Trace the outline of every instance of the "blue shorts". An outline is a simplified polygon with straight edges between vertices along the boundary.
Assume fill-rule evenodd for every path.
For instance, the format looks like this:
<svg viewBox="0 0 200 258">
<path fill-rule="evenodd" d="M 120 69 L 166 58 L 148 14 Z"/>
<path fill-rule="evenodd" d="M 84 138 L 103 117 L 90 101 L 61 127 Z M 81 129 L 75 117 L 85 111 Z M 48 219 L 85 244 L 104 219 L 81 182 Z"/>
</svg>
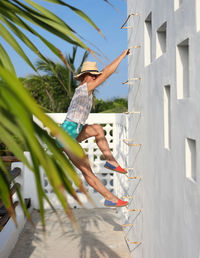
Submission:
<svg viewBox="0 0 200 258">
<path fill-rule="evenodd" d="M 80 123 L 80 125 L 72 121 L 69 121 L 65 120 L 61 126 L 64 129 L 65 133 L 66 131 L 75 141 L 81 131 L 83 126 Z M 59 147 L 63 147 L 63 145 L 57 140 L 56 140 Z"/>
</svg>

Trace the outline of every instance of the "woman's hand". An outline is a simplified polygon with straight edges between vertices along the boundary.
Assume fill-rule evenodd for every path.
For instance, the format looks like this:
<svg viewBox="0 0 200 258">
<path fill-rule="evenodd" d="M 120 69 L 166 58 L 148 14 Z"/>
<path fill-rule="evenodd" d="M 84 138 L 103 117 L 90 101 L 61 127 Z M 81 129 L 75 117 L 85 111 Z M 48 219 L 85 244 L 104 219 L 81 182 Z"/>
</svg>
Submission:
<svg viewBox="0 0 200 258">
<path fill-rule="evenodd" d="M 88 93 L 90 93 L 92 91 L 107 79 L 110 75 L 114 73 L 120 63 L 125 57 L 127 55 L 130 53 L 130 49 L 126 49 L 112 62 L 103 69 L 102 74 L 99 75 L 96 79 L 91 81 L 87 83 Z"/>
<path fill-rule="evenodd" d="M 125 57 L 125 56 L 130 54 L 130 49 L 127 49 L 122 52 L 122 53 L 124 57 Z"/>
</svg>

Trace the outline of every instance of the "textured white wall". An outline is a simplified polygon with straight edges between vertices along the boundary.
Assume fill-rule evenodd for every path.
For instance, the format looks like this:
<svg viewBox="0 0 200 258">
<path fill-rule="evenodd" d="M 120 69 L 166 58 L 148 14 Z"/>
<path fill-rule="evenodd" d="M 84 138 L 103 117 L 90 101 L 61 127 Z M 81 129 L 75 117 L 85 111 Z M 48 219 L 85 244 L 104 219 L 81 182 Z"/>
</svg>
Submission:
<svg viewBox="0 0 200 258">
<path fill-rule="evenodd" d="M 133 138 L 136 143 L 143 143 L 141 148 L 129 146 L 129 167 L 133 167 L 136 174 L 143 176 L 141 181 L 129 180 L 129 195 L 133 195 L 134 199 L 130 201 L 130 208 L 143 208 L 142 213 L 124 211 L 124 221 L 135 224 L 134 226 L 126 227 L 125 231 L 129 240 L 129 246 L 134 258 L 200 258 L 200 252 L 200 127 L 200 49 L 200 0 L 128 0 L 128 14 L 141 12 L 141 16 L 131 16 L 127 24 L 134 27 L 128 29 L 128 43 L 129 47 L 141 44 L 141 48 L 131 49 L 133 55 L 129 56 L 129 69 L 128 73 L 129 79 L 136 77 L 142 77 L 141 81 L 135 81 L 129 85 L 129 111 L 141 111 L 141 117 L 137 114 L 129 114 L 129 138 Z M 141 245 L 130 244 L 130 241 L 142 241 Z"/>
</svg>

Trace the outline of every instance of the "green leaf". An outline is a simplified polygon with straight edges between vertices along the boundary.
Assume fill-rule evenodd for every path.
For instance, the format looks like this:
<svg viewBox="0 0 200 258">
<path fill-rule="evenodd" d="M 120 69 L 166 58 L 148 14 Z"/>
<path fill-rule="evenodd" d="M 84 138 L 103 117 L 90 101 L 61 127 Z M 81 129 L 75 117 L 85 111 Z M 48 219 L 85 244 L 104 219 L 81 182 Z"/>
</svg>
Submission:
<svg viewBox="0 0 200 258">
<path fill-rule="evenodd" d="M 1 125 L 0 128 L 0 139 L 3 143 L 7 144 L 6 145 L 19 159 L 20 160 L 30 168 L 31 168 L 27 160 L 24 155 L 24 152 L 20 145 L 16 143 L 16 142 L 13 137 L 8 130 L 5 130 Z"/>
<path fill-rule="evenodd" d="M 6 207 L 6 208 L 10 208 L 11 207 L 10 192 L 9 183 L 4 173 L 6 173 L 7 172 L 5 166 L 2 161 L 0 157 L 0 169 L 1 167 L 0 176 L 0 196 L 3 202 Z"/>
<path fill-rule="evenodd" d="M 27 47 L 33 51 L 38 57 L 44 60 L 46 60 L 46 59 L 41 53 L 38 49 L 21 30 L 19 30 L 17 26 L 16 26 L 8 20 L 3 18 L 1 15 L 0 18 L 4 23 L 5 24 L 9 27 L 16 36 L 27 45 Z"/>
<path fill-rule="evenodd" d="M 73 181 L 77 187 L 80 187 L 81 181 L 79 177 L 71 164 L 66 158 L 62 151 L 61 151 L 59 147 L 55 146 L 55 141 L 51 138 L 49 137 L 47 133 L 42 130 L 39 126 L 35 125 L 35 129 L 38 134 L 41 138 L 43 142 L 47 144 L 48 148 L 51 152 L 53 156 L 54 156 L 56 160 L 59 160 L 60 165 L 67 174 Z"/>
<path fill-rule="evenodd" d="M 22 49 L 18 43 L 8 30 L 2 25 L 4 24 L 0 23 L 0 35 L 20 56 L 24 59 L 26 63 L 32 67 L 34 71 L 35 70 L 36 71 L 35 67 L 34 66 Z"/>
<path fill-rule="evenodd" d="M 40 170 L 40 165 L 39 161 L 36 156 L 32 150 L 31 148 L 30 152 L 33 165 L 34 169 L 34 173 L 36 186 L 37 187 L 38 199 L 40 210 L 41 219 L 42 223 L 43 229 L 45 229 L 45 212 L 43 200 L 44 196 L 46 196 L 46 194 L 43 189 L 42 186 Z"/>
<path fill-rule="evenodd" d="M 14 181 L 14 185 L 16 188 L 17 195 L 19 199 L 20 203 L 25 215 L 29 221 L 33 224 L 33 222 L 31 218 L 31 216 L 25 204 L 23 197 L 19 188 L 15 183 Z"/>
<path fill-rule="evenodd" d="M 8 18 L 13 22 L 22 28 L 26 30 L 34 35 L 40 39 L 52 52 L 60 58 L 60 53 L 57 48 L 43 37 L 38 33 L 31 27 L 21 19 L 15 14 L 13 13 L 7 13 L 4 9 L 4 12 L 7 17 Z M 1 7 L 0 9 L 1 11 Z"/>
<path fill-rule="evenodd" d="M 31 0 L 24 0 L 36 9 L 40 11 L 40 13 L 42 13 L 45 18 L 47 17 L 53 21 L 54 21 L 64 26 L 66 26 L 66 28 L 71 30 L 72 32 L 76 32 L 62 20 L 57 16 L 53 13 L 51 12 L 47 9 L 40 5 L 39 5 Z"/>
<path fill-rule="evenodd" d="M 24 135 L 23 135 L 21 130 L 17 124 L 15 120 L 15 117 L 8 112 L 9 111 L 2 108 L 0 108 L 1 117 L 1 121 L 0 124 L 2 124 L 6 129 L 11 131 L 13 134 L 14 135 L 24 144 L 25 144 Z M 1 106 L 1 102 L 0 104 Z"/>
<path fill-rule="evenodd" d="M 67 201 L 66 195 L 65 193 L 65 189 L 62 181 L 60 177 L 58 177 L 58 175 L 54 173 L 54 174 L 49 173 L 49 171 L 46 171 L 46 173 L 51 184 L 53 188 L 53 190 L 56 194 L 66 213 L 74 224 L 76 226 L 73 213 L 72 212 Z M 54 169 L 51 171 L 55 171 L 56 170 L 56 166 L 54 163 L 55 161 L 51 158 L 50 157 L 47 159 L 47 163 Z"/>
<path fill-rule="evenodd" d="M 60 0 L 45 0 L 46 2 L 50 2 L 58 4 L 65 6 L 69 8 L 82 18 L 87 22 L 93 27 L 103 36 L 103 34 L 93 21 L 83 12 L 79 9 L 72 6 Z"/>
<path fill-rule="evenodd" d="M 62 26 L 60 23 L 52 21 L 48 15 L 41 15 L 41 13 L 38 13 L 32 9 L 23 4 L 18 2 L 19 6 L 20 5 L 28 11 L 26 12 L 15 5 L 15 6 L 21 17 L 22 17 L 40 27 L 48 31 L 73 44 L 77 44 L 82 47 L 86 49 L 88 49 L 88 47 L 77 37 L 74 34 L 70 29 L 62 24 Z"/>
<path fill-rule="evenodd" d="M 11 60 L 10 59 L 7 53 L 1 44 L 0 45 L 0 62 L 3 67 L 9 70 L 10 70 L 10 72 L 15 74 L 15 70 Z"/>
<path fill-rule="evenodd" d="M 31 97 L 16 77 L 8 71 L 7 71 L 3 68 L 0 67 L 0 75 L 5 82 L 9 85 L 15 96 L 17 96 L 26 108 L 26 110 L 28 110 L 33 114 L 43 123 L 44 127 L 46 127 L 50 129 L 50 133 L 54 136 L 58 138 L 67 149 L 69 148 L 70 149 L 79 156 L 82 157 L 85 155 L 83 150 L 79 144 L 73 140 L 70 136 L 65 133 L 63 129 L 58 126 L 52 119 L 45 114 L 43 112 Z M 23 110 L 20 111 L 23 112 Z"/>
</svg>

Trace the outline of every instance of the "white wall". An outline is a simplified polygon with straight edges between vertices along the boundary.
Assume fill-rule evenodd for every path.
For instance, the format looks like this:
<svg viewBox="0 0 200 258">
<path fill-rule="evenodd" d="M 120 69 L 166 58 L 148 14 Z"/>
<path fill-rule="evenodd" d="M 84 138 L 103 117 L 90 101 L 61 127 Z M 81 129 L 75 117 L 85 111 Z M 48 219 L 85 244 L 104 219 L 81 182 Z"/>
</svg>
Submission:
<svg viewBox="0 0 200 258">
<path fill-rule="evenodd" d="M 129 240 L 129 246 L 134 258 L 200 258 L 200 250 L 200 159 L 200 74 L 199 70 L 200 64 L 200 0 L 128 0 L 128 14 L 141 12 L 141 16 L 131 16 L 127 24 L 133 28 L 128 29 L 128 46 L 141 45 L 139 49 L 131 49 L 133 55 L 129 56 L 129 69 L 128 73 L 129 79 L 135 77 L 142 77 L 141 81 L 136 81 L 129 85 L 129 111 L 137 110 L 141 111 L 141 116 L 138 120 L 138 115 L 129 114 L 129 138 L 134 138 L 136 143 L 143 143 L 139 152 L 137 147 L 129 146 L 129 167 L 133 167 L 137 174 L 142 176 L 142 180 L 136 188 L 136 181 L 129 180 L 129 194 L 135 195 L 129 206 L 144 209 L 139 215 L 135 212 L 124 212 L 124 219 L 130 222 L 134 221 L 134 226 L 125 229 Z M 142 241 L 142 244 L 138 246 L 130 243 L 132 241 Z"/>
<path fill-rule="evenodd" d="M 20 205 L 18 205 L 15 209 L 16 214 L 17 228 L 12 218 L 9 219 L 0 233 L 0 258 L 8 258 L 12 250 L 17 242 L 19 235 L 23 229 L 26 222 L 26 218 L 22 209 Z M 28 170 L 22 162 L 13 162 L 11 165 L 11 170 L 15 169 L 16 168 L 20 168 L 21 172 L 19 176 L 15 178 L 15 182 L 20 184 L 20 188 L 22 196 L 25 198 L 31 198 L 31 205 L 32 207 L 29 208 L 29 212 L 30 214 L 33 206 L 35 207 L 36 207 L 35 200 L 35 198 L 37 203 L 38 202 L 36 198 L 32 195 L 36 194 L 34 189 L 35 187 L 34 182 L 33 173 Z M 11 197 L 13 198 L 13 202 L 18 201 L 18 197 L 16 193 Z M 30 158 L 29 152 L 25 152 L 26 158 Z M 26 186 L 28 185 L 29 187 Z"/>
</svg>

